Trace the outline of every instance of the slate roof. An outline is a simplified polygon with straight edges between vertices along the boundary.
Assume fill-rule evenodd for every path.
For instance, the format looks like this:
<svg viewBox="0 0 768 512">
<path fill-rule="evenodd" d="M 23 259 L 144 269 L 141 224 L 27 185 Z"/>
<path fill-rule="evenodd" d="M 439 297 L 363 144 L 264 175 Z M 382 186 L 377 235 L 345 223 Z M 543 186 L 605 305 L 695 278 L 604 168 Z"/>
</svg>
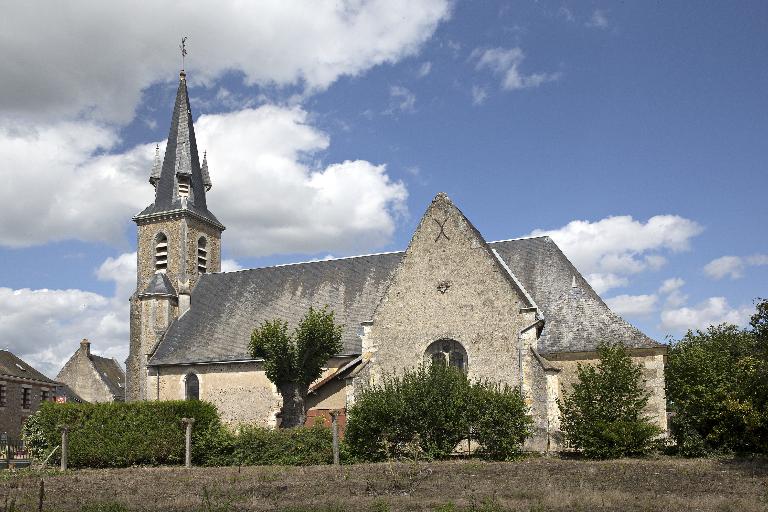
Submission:
<svg viewBox="0 0 768 512">
<path fill-rule="evenodd" d="M 205 191 L 211 187 L 206 161 L 205 178 L 200 164 L 186 82 L 186 74 L 181 72 L 166 149 L 161 169 L 154 165 L 150 175 L 150 182 L 156 183 L 156 194 L 154 202 L 133 218 L 135 220 L 154 215 L 185 210 L 205 219 L 224 229 L 223 225 L 218 220 L 207 208 Z M 190 177 L 191 189 L 190 195 L 184 206 L 176 191 L 176 175 L 186 175 Z"/>
<path fill-rule="evenodd" d="M 360 323 L 371 319 L 376 306 L 386 290 L 389 280 L 405 252 L 372 255 L 203 275 L 192 293 L 192 307 L 172 324 L 151 359 L 151 365 L 220 361 L 249 360 L 248 345 L 251 331 L 264 321 L 279 317 L 295 325 L 310 306 L 329 305 L 336 313 L 338 322 L 344 325 L 343 354 L 360 354 L 361 348 L 359 333 Z M 544 315 L 545 323 L 539 342 L 539 353 L 593 351 L 602 340 L 620 341 L 632 348 L 658 347 L 657 343 L 613 313 L 549 237 L 536 237 L 489 243 L 533 299 Z"/>
<path fill-rule="evenodd" d="M 0 350 L 0 377 L 11 377 L 34 380 L 56 385 L 58 384 L 9 351 L 5 350 Z"/>
<path fill-rule="evenodd" d="M 107 385 L 112 395 L 119 401 L 125 399 L 125 374 L 117 361 L 113 359 L 92 355 L 89 357 L 93 363 L 94 367 L 101 377 L 103 382 Z"/>
<path fill-rule="evenodd" d="M 140 295 L 176 296 L 176 292 L 168 277 L 162 272 L 156 272 L 152 277 L 145 288 Z"/>
</svg>

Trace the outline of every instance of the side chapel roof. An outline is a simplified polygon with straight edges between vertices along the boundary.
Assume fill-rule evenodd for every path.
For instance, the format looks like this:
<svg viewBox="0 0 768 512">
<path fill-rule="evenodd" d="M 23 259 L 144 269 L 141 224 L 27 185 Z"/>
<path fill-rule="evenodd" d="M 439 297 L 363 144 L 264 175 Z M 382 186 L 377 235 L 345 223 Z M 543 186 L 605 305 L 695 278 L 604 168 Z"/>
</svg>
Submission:
<svg viewBox="0 0 768 512">
<path fill-rule="evenodd" d="M 278 317 L 295 326 L 311 305 L 317 307 L 327 304 L 336 312 L 336 321 L 343 324 L 343 354 L 352 355 L 361 353 L 360 323 L 371 319 L 404 252 L 387 253 L 203 275 L 193 291 L 192 308 L 172 324 L 151 359 L 150 365 L 179 364 L 199 362 L 249 360 L 248 344 L 252 330 L 263 322 Z M 601 341 L 620 341 L 631 348 L 652 348 L 660 345 L 611 311 L 567 258 L 551 238 L 545 236 L 493 242 L 487 245 L 495 251 L 539 307 L 546 321 L 537 347 L 540 353 L 593 351 Z"/>
</svg>

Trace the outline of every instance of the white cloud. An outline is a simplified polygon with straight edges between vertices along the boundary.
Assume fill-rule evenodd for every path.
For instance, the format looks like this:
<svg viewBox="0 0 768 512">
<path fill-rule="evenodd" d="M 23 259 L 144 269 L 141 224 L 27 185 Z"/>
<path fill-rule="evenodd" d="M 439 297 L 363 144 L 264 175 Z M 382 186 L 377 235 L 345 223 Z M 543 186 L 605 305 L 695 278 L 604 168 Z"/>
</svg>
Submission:
<svg viewBox="0 0 768 512">
<path fill-rule="evenodd" d="M 108 357 L 114 357 L 122 364 L 127 355 L 129 332 L 129 306 L 128 299 L 136 285 L 136 253 L 127 253 L 115 258 L 109 258 L 95 271 L 98 279 L 115 282 L 115 294 L 111 297 L 76 289 L 57 290 L 43 289 L 20 289 L 0 288 L 0 332 L 1 348 L 7 348 L 50 377 L 54 377 L 66 361 L 79 346 L 79 342 L 83 337 L 91 340 L 94 353 Z"/>
<path fill-rule="evenodd" d="M 396 112 L 413 113 L 415 109 L 416 96 L 408 88 L 401 86 L 392 86 L 390 89 L 390 106 L 386 113 L 391 114 Z"/>
<path fill-rule="evenodd" d="M 485 88 L 478 86 L 472 86 L 472 101 L 473 105 L 481 105 L 488 99 L 488 94 Z"/>
<path fill-rule="evenodd" d="M 658 297 L 654 294 L 632 295 L 625 294 L 616 296 L 612 298 L 606 299 L 606 302 L 613 311 L 621 315 L 645 315 L 654 311 Z"/>
<path fill-rule="evenodd" d="M 240 270 L 244 269 L 238 262 L 233 259 L 223 259 L 221 263 L 221 272 L 228 272 Z"/>
<path fill-rule="evenodd" d="M 648 270 L 656 270 L 666 261 L 661 252 L 678 252 L 688 250 L 690 239 L 702 232 L 702 227 L 694 221 L 675 215 L 659 215 L 650 218 L 644 223 L 629 216 L 614 216 L 605 218 L 595 222 L 576 220 L 556 230 L 534 230 L 530 235 L 535 236 L 547 235 L 551 237 L 585 276 L 599 294 L 613 288 L 629 284 L 627 276 Z"/>
<path fill-rule="evenodd" d="M 744 271 L 744 263 L 741 257 L 733 256 L 723 256 L 708 263 L 704 268 L 704 272 L 710 277 L 718 280 L 728 276 L 732 279 L 737 279 L 743 277 Z"/>
<path fill-rule="evenodd" d="M 514 90 L 537 87 L 547 82 L 555 81 L 561 77 L 560 73 L 538 73 L 525 75 L 520 72 L 519 68 L 525 56 L 522 50 L 518 47 L 507 49 L 498 47 L 484 50 L 475 50 L 472 56 L 478 59 L 476 69 L 488 69 L 497 74 L 502 76 L 502 87 L 507 90 Z"/>
<path fill-rule="evenodd" d="M 427 62 L 422 63 L 417 72 L 417 77 L 422 78 L 430 74 L 430 73 L 432 69 L 432 63 L 429 61 L 425 61 Z"/>
<path fill-rule="evenodd" d="M 214 187 L 208 195 L 210 207 L 227 227 L 225 243 L 238 254 L 252 256 L 282 253 L 333 251 L 340 254 L 373 249 L 387 243 L 393 234 L 397 216 L 405 210 L 406 185 L 390 180 L 385 167 L 362 160 L 346 161 L 325 166 L 312 162 L 330 143 L 328 135 L 309 124 L 309 113 L 299 108 L 284 108 L 269 105 L 237 112 L 199 117 L 196 127 L 199 148 L 207 149 Z M 67 123 L 49 127 L 0 127 L 0 150 L 6 164 L 0 170 L 0 179 L 10 185 L 0 189 L 0 244 L 13 247 L 33 246 L 56 240 L 73 239 L 122 243 L 129 219 L 153 200 L 153 191 L 147 180 L 155 144 L 139 145 L 121 154 L 101 155 L 96 152 L 115 143 L 114 131 L 88 123 Z"/>
<path fill-rule="evenodd" d="M 607 28 L 609 24 L 606 12 L 600 9 L 595 9 L 592 14 L 590 18 L 586 23 L 586 27 L 599 28 Z"/>
<path fill-rule="evenodd" d="M 681 290 L 685 283 L 684 279 L 678 278 L 669 278 L 663 282 L 659 289 L 659 294 L 666 296 L 665 301 L 666 308 L 667 307 L 675 308 L 683 305 L 687 301 L 688 297 L 687 295 L 683 294 Z"/>
<path fill-rule="evenodd" d="M 323 90 L 342 75 L 357 75 L 377 65 L 394 62 L 416 53 L 424 42 L 431 37 L 439 23 L 449 18 L 451 2 L 444 0 L 382 0 L 291 2 L 276 0 L 256 2 L 218 1 L 214 9 L 206 2 L 190 0 L 182 5 L 147 3 L 132 4 L 130 10 L 120 3 L 73 1 L 51 3 L 44 10 L 30 2 L 16 2 L 5 5 L 0 20 L 0 68 L 3 78 L 0 84 L 0 110 L 12 115 L 69 116 L 86 113 L 90 118 L 122 122 L 130 120 L 144 88 L 159 81 L 173 81 L 178 55 L 177 42 L 169 39 L 169 34 L 189 34 L 187 66 L 191 80 L 211 83 L 227 71 L 241 70 L 247 84 L 299 85 L 306 91 Z"/>
<path fill-rule="evenodd" d="M 710 325 L 715 325 L 723 323 L 729 323 L 741 326 L 745 326 L 754 310 L 750 306 L 731 307 L 725 297 L 710 297 L 710 298 L 693 307 L 684 307 L 668 309 L 661 313 L 661 326 L 675 334 L 679 334 L 691 329 L 704 329 Z"/>
<path fill-rule="evenodd" d="M 308 114 L 301 108 L 263 107 L 227 114 L 202 116 L 197 123 L 197 138 L 200 148 L 207 148 L 213 186 L 208 196 L 209 207 L 227 227 L 224 244 L 237 255 L 256 256 L 278 253 L 306 253 L 331 252 L 342 254 L 372 249 L 387 243 L 394 232 L 396 217 L 405 211 L 406 187 L 400 182 L 393 182 L 386 173 L 386 167 L 362 160 L 346 161 L 325 166 L 307 163 L 319 152 L 329 147 L 329 137 L 308 124 Z"/>
<path fill-rule="evenodd" d="M 711 278 L 718 280 L 728 277 L 733 280 L 738 279 L 743 277 L 747 266 L 761 266 L 768 265 L 768 254 L 755 254 L 747 257 L 731 256 L 724 256 L 715 259 L 708 263 L 704 268 L 705 274 Z"/>
</svg>

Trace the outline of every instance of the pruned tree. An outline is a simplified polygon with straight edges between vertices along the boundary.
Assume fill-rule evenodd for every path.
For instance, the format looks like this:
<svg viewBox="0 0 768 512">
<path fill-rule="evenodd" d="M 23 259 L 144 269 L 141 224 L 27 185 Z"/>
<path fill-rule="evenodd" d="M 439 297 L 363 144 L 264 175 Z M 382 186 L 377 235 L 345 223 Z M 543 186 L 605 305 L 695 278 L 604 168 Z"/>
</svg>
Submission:
<svg viewBox="0 0 768 512">
<path fill-rule="evenodd" d="M 253 357 L 264 359 L 264 367 L 267 378 L 277 386 L 283 400 L 281 428 L 289 428 L 303 425 L 306 418 L 306 399 L 310 384 L 321 376 L 322 368 L 331 357 L 339 353 L 341 349 L 342 326 L 335 324 L 334 313 L 326 306 L 319 310 L 311 308 L 290 335 L 287 322 L 280 319 L 266 321 L 252 333 L 249 347 Z"/>
</svg>

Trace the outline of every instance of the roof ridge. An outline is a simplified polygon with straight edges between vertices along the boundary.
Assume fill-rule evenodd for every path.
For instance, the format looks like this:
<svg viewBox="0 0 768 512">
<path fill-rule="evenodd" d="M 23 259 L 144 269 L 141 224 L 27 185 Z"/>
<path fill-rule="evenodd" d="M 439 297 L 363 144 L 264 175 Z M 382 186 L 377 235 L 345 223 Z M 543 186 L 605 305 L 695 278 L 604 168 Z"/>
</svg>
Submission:
<svg viewBox="0 0 768 512">
<path fill-rule="evenodd" d="M 406 251 L 400 250 L 402 251 L 390 251 L 341 257 L 335 258 L 330 258 L 318 260 L 310 260 L 298 262 L 285 263 L 265 266 L 261 267 L 245 268 L 230 271 L 208 272 L 209 275 L 218 274 L 233 274 L 239 272 L 251 271 L 285 267 L 316 263 L 321 263 L 346 260 L 376 256 L 404 253 Z"/>
</svg>

